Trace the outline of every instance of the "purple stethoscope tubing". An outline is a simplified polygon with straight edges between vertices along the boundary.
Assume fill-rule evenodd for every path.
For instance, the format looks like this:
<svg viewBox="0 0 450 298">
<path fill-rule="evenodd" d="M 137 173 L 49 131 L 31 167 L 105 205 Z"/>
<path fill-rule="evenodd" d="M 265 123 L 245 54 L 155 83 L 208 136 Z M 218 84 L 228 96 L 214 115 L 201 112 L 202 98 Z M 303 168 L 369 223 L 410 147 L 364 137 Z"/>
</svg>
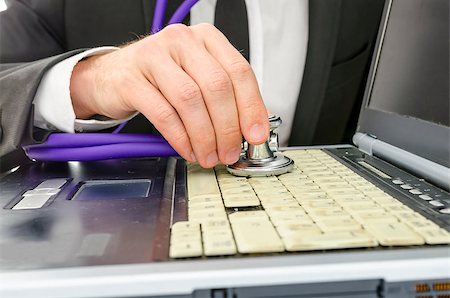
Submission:
<svg viewBox="0 0 450 298">
<path fill-rule="evenodd" d="M 40 144 L 35 144 L 23 147 L 24 151 L 30 159 L 44 161 L 90 161 L 123 158 L 156 157 L 179 155 L 176 152 L 162 136 L 146 134 L 118 134 L 127 122 L 123 122 L 111 133 L 80 133 L 76 134 L 68 133 L 54 133 L 49 136 L 46 141 Z M 157 0 L 152 24 L 151 33 L 155 33 L 159 31 L 163 28 L 164 18 L 168 0 Z M 192 7 L 199 0 L 185 0 L 178 8 L 170 19 L 168 25 L 181 22 L 187 15 Z"/>
</svg>

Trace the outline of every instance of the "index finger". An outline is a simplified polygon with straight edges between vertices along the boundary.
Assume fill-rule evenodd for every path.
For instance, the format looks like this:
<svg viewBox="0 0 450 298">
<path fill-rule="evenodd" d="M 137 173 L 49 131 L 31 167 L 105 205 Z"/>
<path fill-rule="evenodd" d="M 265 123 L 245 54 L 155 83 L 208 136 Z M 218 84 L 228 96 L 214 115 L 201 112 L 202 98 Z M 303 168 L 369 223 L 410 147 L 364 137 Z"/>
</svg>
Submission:
<svg viewBox="0 0 450 298">
<path fill-rule="evenodd" d="M 224 35 L 217 29 L 210 25 L 202 24 L 191 27 L 197 38 L 201 39 L 210 53 L 222 66 L 229 76 L 233 86 L 239 118 L 240 125 L 242 133 L 247 141 L 252 144 L 260 144 L 266 141 L 269 135 L 269 129 L 268 114 L 260 93 L 256 77 L 250 65 L 240 53 L 232 46 Z"/>
</svg>

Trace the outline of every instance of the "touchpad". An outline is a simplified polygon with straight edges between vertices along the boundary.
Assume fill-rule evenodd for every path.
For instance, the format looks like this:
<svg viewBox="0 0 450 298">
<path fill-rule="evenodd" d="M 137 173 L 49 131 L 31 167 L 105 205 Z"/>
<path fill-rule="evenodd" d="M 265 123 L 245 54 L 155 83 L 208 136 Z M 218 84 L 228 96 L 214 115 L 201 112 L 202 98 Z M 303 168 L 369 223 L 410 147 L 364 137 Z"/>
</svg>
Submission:
<svg viewBox="0 0 450 298">
<path fill-rule="evenodd" d="M 84 181 L 82 185 L 74 195 L 71 200 L 85 201 L 90 200 L 109 200 L 133 198 L 143 198 L 148 197 L 151 185 L 151 180 L 147 179 L 132 179 L 130 180 L 98 180 Z"/>
</svg>

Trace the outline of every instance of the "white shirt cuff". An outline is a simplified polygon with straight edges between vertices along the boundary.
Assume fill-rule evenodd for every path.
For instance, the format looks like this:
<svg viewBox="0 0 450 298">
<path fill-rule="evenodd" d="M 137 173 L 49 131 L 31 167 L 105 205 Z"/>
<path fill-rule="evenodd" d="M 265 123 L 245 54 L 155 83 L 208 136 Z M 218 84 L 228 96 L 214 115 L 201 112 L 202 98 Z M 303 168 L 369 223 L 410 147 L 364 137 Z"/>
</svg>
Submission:
<svg viewBox="0 0 450 298">
<path fill-rule="evenodd" d="M 99 47 L 80 53 L 62 61 L 55 65 L 44 74 L 33 101 L 34 107 L 34 126 L 48 130 L 58 130 L 72 133 L 76 131 L 88 131 L 99 130 L 109 128 L 131 119 L 134 115 L 126 119 L 116 120 L 103 120 L 91 119 L 85 120 L 77 119 L 74 112 L 70 95 L 70 81 L 73 69 L 78 62 L 84 58 L 95 55 L 103 54 L 119 49 L 116 47 Z"/>
</svg>

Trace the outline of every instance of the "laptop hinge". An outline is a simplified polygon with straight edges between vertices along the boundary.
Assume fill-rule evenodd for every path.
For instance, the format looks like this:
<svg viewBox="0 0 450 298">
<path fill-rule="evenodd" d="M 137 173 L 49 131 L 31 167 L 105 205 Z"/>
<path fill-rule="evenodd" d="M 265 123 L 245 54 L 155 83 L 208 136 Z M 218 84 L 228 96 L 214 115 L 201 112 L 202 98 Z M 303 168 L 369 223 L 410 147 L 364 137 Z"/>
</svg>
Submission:
<svg viewBox="0 0 450 298">
<path fill-rule="evenodd" d="M 377 137 L 373 135 L 360 133 L 359 132 L 355 134 L 353 138 L 353 142 L 359 149 L 360 150 L 365 153 L 372 156 L 373 154 L 373 146 L 377 140 Z"/>
<path fill-rule="evenodd" d="M 362 151 L 367 154 L 378 157 L 407 171 L 418 177 L 423 178 L 447 190 L 450 190 L 450 169 L 424 158 L 389 144 L 378 139 L 374 136 L 358 132 L 354 135 L 353 140 L 354 144 Z"/>
</svg>

